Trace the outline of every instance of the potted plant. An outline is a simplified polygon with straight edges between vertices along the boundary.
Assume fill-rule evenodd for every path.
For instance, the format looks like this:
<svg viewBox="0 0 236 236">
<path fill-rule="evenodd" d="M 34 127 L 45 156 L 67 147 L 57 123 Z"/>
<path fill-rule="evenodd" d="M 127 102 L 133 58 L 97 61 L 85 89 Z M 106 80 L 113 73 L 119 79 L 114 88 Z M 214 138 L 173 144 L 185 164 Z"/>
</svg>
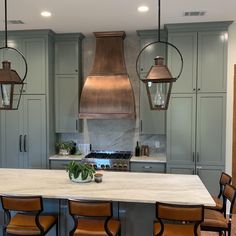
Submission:
<svg viewBox="0 0 236 236">
<path fill-rule="evenodd" d="M 67 141 L 65 142 L 60 142 L 56 143 L 56 148 L 58 149 L 58 153 L 61 155 L 65 155 L 74 154 L 76 151 L 76 147 L 74 142 L 72 141 Z"/>
<path fill-rule="evenodd" d="M 95 171 L 93 167 L 86 163 L 76 163 L 74 160 L 67 165 L 67 167 L 66 171 L 68 172 L 70 180 L 74 182 L 90 182 L 93 178 L 93 174 L 94 176 Z"/>
</svg>

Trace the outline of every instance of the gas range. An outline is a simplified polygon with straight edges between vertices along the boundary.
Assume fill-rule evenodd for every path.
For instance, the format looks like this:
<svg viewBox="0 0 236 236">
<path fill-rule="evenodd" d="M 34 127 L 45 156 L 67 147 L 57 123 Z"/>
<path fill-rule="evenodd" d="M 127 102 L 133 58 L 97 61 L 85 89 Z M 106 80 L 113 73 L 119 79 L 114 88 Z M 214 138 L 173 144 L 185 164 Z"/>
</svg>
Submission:
<svg viewBox="0 0 236 236">
<path fill-rule="evenodd" d="M 94 167 L 97 170 L 110 170 L 125 171 L 129 171 L 129 163 L 130 159 L 132 156 L 132 152 L 128 151 L 93 151 L 84 157 L 83 162 L 87 163 Z"/>
</svg>

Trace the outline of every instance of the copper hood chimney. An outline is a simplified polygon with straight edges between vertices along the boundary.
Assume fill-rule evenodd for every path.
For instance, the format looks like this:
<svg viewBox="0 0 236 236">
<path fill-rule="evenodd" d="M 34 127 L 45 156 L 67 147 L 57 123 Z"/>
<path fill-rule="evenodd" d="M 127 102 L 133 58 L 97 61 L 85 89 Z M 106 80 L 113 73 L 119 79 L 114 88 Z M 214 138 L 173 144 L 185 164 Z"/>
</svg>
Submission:
<svg viewBox="0 0 236 236">
<path fill-rule="evenodd" d="M 96 48 L 95 57 L 92 69 L 89 75 L 86 79 L 81 95 L 80 102 L 80 108 L 79 117 L 87 119 L 135 119 L 135 106 L 133 90 L 127 73 L 124 56 L 124 50 L 123 41 L 126 35 L 122 30 L 118 32 L 98 32 L 94 33 L 96 38 Z"/>
</svg>

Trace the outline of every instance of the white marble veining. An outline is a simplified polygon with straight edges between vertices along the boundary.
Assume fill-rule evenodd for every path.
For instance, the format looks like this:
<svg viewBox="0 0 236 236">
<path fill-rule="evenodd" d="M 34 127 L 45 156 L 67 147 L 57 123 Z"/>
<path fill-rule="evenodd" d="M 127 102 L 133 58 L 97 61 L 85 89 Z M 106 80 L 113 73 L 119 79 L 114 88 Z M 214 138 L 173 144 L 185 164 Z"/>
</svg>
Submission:
<svg viewBox="0 0 236 236">
<path fill-rule="evenodd" d="M 130 162 L 142 162 L 157 163 L 166 163 L 166 155 L 164 154 L 160 154 L 156 156 L 138 156 L 140 157 L 133 156 L 130 160 Z"/>
<path fill-rule="evenodd" d="M 49 160 L 60 160 L 58 161 L 66 160 L 70 161 L 77 160 L 75 161 L 82 160 L 84 157 L 84 155 L 60 155 L 56 154 L 56 155 L 51 156 L 50 155 Z"/>
<path fill-rule="evenodd" d="M 2 168 L 0 171 L 0 194 L 23 195 L 41 195 L 45 198 L 57 198 L 61 199 L 74 198 L 85 199 L 108 200 L 127 202 L 156 203 L 156 201 L 186 204 L 202 204 L 210 206 L 215 204 L 207 190 L 197 175 L 180 175 L 166 174 L 144 173 L 122 172 L 101 171 L 103 174 L 103 182 L 98 184 L 93 181 L 85 184 L 71 182 L 68 177 L 68 174 L 63 170 L 18 169 L 6 169 Z"/>
</svg>

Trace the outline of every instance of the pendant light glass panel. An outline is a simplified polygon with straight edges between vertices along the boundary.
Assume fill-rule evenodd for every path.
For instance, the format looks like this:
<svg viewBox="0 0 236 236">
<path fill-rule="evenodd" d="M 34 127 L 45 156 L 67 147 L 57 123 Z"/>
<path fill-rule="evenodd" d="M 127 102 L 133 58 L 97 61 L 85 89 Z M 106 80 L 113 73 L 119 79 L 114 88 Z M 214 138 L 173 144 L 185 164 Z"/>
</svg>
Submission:
<svg viewBox="0 0 236 236">
<path fill-rule="evenodd" d="M 159 83 L 147 82 L 146 84 L 146 88 L 148 96 L 150 107 L 153 110 L 166 110 L 166 109 L 168 106 L 170 95 L 171 90 L 172 86 L 172 83 Z"/>
</svg>

